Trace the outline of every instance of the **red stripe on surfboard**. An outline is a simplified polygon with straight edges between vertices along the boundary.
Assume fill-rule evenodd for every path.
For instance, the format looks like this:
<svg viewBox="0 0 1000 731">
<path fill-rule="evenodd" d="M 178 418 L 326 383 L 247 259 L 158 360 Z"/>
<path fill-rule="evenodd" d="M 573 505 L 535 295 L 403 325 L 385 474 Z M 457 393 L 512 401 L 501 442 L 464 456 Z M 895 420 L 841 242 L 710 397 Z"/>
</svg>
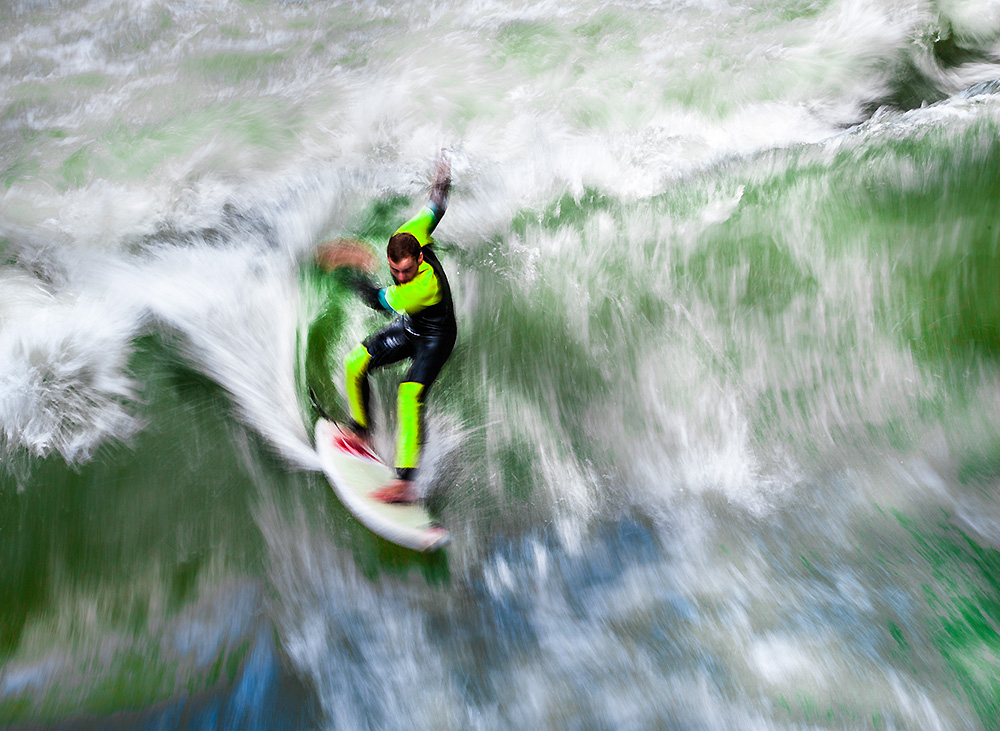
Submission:
<svg viewBox="0 0 1000 731">
<path fill-rule="evenodd" d="M 333 446 L 346 454 L 357 457 L 367 459 L 374 461 L 380 461 L 377 455 L 367 448 L 359 445 L 341 434 L 334 434 L 332 440 Z"/>
</svg>

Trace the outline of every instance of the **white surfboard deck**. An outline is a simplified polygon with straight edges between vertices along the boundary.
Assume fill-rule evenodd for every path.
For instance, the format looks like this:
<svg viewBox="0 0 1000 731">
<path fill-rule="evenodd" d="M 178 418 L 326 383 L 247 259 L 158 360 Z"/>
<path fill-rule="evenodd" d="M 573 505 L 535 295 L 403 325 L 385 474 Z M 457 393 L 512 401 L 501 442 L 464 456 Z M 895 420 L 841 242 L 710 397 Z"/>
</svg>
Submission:
<svg viewBox="0 0 1000 731">
<path fill-rule="evenodd" d="M 420 552 L 432 551 L 446 544 L 451 537 L 444 528 L 435 523 L 422 504 L 389 504 L 373 499 L 369 494 L 389 483 L 394 477 L 393 471 L 373 453 L 361 454 L 344 442 L 341 429 L 333 422 L 320 417 L 315 426 L 315 445 L 324 470 L 334 490 L 341 501 L 359 521 L 375 533 L 396 544 Z"/>
</svg>

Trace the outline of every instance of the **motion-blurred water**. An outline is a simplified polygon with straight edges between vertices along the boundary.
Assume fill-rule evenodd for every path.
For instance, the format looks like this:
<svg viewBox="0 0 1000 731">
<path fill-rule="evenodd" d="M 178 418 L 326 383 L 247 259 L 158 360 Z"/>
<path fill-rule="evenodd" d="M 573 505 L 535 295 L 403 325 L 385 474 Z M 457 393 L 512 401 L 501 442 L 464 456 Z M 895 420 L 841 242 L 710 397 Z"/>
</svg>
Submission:
<svg viewBox="0 0 1000 731">
<path fill-rule="evenodd" d="M 763 2 L 294 2 L 290 0 L 6 0 L 0 21 L 0 724 L 176 728 L 997 729 L 1000 715 L 1000 246 L 995 208 L 1000 197 L 1000 4 L 994 0 L 767 0 Z M 423 491 L 455 538 L 445 552 L 422 558 L 379 541 L 345 512 L 316 468 L 308 386 L 332 413 L 343 414 L 340 360 L 380 320 L 311 263 L 316 244 L 329 236 L 358 236 L 376 246 L 423 203 L 439 149 L 453 158 L 454 196 L 436 237 L 458 306 L 460 342 L 430 397 Z M 396 370 L 376 376 L 377 444 L 391 456 Z"/>
</svg>

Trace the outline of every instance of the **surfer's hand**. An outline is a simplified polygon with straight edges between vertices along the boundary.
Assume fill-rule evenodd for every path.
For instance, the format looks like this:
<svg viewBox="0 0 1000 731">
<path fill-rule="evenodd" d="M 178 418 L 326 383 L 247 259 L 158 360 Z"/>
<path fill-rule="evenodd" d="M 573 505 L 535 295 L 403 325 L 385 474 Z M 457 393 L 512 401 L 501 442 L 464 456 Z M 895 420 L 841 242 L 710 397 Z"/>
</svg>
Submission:
<svg viewBox="0 0 1000 731">
<path fill-rule="evenodd" d="M 451 170 L 450 161 L 445 150 L 442 149 L 436 164 L 435 173 L 435 179 L 432 187 L 430 199 L 442 212 L 447 206 L 448 198 L 451 185 Z"/>
<path fill-rule="evenodd" d="M 370 247 L 362 242 L 354 239 L 339 238 L 326 241 L 320 244 L 316 255 L 316 260 L 320 267 L 327 271 L 344 267 L 356 269 L 371 273 L 376 269 L 376 259 L 374 253 Z"/>
</svg>

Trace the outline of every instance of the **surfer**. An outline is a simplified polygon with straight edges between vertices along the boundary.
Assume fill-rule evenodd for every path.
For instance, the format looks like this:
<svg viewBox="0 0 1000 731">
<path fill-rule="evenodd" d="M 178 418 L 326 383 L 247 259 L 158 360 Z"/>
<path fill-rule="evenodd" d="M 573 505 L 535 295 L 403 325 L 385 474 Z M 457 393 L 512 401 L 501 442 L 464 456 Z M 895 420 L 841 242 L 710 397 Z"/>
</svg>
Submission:
<svg viewBox="0 0 1000 731">
<path fill-rule="evenodd" d="M 372 308 L 398 317 L 388 325 L 367 338 L 347 355 L 345 361 L 346 389 L 350 417 L 348 438 L 359 448 L 370 450 L 369 371 L 410 358 L 411 364 L 397 391 L 398 428 L 395 461 L 396 479 L 373 494 L 376 499 L 392 503 L 409 503 L 418 499 L 414 481 L 420 461 L 423 439 L 423 409 L 429 390 L 452 351 L 456 338 L 457 330 L 450 288 L 441 264 L 433 249 L 431 234 L 446 212 L 451 184 L 450 163 L 443 150 L 437 164 L 429 201 L 417 215 L 399 227 L 387 243 L 387 259 L 394 284 L 380 289 L 369 277 L 375 264 L 370 248 L 359 242 L 341 239 L 323 245 L 318 255 L 319 262 L 326 270 L 346 266 L 353 270 L 349 282 L 358 295 Z"/>
</svg>

